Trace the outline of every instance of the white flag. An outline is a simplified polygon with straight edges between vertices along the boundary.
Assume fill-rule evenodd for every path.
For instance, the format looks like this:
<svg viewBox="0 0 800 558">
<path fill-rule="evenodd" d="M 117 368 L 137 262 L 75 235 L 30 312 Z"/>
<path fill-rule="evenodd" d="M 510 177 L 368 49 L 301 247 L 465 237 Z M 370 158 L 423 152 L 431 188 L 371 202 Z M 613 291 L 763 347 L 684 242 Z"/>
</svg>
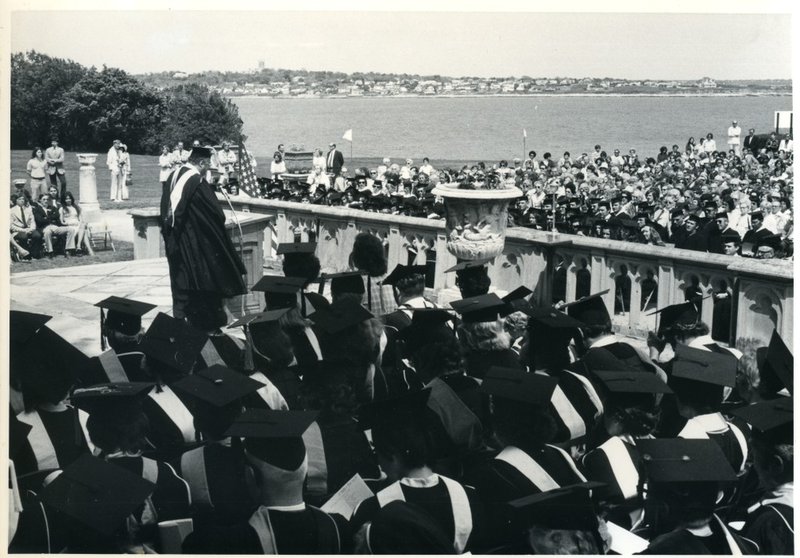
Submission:
<svg viewBox="0 0 800 558">
<path fill-rule="evenodd" d="M 526 129 L 523 129 L 523 138 L 527 138 L 527 133 Z"/>
<path fill-rule="evenodd" d="M 353 141 L 352 136 L 352 129 L 349 129 L 345 131 L 342 137 L 343 139 L 351 142 Z"/>
</svg>

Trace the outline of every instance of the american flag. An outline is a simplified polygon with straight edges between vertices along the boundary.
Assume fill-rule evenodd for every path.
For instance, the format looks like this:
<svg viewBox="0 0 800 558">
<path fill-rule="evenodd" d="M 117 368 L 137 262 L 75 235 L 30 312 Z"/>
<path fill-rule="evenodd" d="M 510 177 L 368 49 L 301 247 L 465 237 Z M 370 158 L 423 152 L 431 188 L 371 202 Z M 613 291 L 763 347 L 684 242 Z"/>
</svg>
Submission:
<svg viewBox="0 0 800 558">
<path fill-rule="evenodd" d="M 245 194 L 251 197 L 258 197 L 258 183 L 256 175 L 252 165 L 250 156 L 242 141 L 239 145 L 239 171 L 238 175 L 240 195 Z"/>
</svg>

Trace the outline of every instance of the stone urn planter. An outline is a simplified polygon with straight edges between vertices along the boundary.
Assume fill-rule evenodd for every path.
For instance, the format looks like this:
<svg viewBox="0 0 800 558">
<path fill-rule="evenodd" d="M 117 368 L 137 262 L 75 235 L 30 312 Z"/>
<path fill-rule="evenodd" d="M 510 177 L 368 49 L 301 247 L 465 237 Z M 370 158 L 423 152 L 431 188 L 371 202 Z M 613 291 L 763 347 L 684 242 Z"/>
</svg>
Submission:
<svg viewBox="0 0 800 558">
<path fill-rule="evenodd" d="M 432 192 L 444 199 L 446 214 L 447 250 L 459 260 L 475 260 L 494 257 L 503 253 L 507 222 L 508 205 L 510 201 L 523 195 L 522 191 L 513 186 L 494 189 L 465 189 L 459 183 L 439 184 Z"/>
</svg>

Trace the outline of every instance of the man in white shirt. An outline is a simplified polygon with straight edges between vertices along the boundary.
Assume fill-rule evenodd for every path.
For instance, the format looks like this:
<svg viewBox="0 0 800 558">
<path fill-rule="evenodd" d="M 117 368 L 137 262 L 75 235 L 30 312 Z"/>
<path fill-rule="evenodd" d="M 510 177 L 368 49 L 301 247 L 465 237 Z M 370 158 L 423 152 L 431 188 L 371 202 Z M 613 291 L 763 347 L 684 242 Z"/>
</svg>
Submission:
<svg viewBox="0 0 800 558">
<path fill-rule="evenodd" d="M 716 143 L 714 139 L 713 133 L 708 133 L 706 137 L 706 141 L 703 145 L 703 148 L 706 153 L 714 153 L 717 149 Z"/>
<path fill-rule="evenodd" d="M 218 166 L 219 170 L 222 174 L 223 182 L 227 182 L 230 176 L 234 171 L 234 166 L 238 160 L 236 153 L 231 148 L 229 142 L 225 141 L 222 144 L 222 149 L 216 153 Z"/>
<path fill-rule="evenodd" d="M 178 142 L 173 152 L 173 161 L 175 166 L 179 166 L 185 164 L 188 160 L 190 152 L 184 149 L 184 145 L 183 142 Z"/>
<path fill-rule="evenodd" d="M 741 157 L 741 147 L 740 143 L 741 129 L 738 124 L 738 123 L 735 119 L 729 128 L 727 132 L 728 136 L 728 150 L 734 150 L 737 157 Z"/>
<path fill-rule="evenodd" d="M 309 186 L 309 195 L 314 196 L 318 187 L 322 187 L 324 191 L 330 190 L 330 181 L 328 175 L 323 170 L 321 166 L 317 165 L 307 178 L 306 182 Z"/>
<path fill-rule="evenodd" d="M 121 190 L 124 178 L 120 165 L 120 157 L 119 153 L 121 142 L 119 139 L 115 139 L 107 154 L 107 166 L 110 172 L 111 181 L 110 192 L 110 199 L 113 201 L 120 201 L 121 197 Z"/>
</svg>

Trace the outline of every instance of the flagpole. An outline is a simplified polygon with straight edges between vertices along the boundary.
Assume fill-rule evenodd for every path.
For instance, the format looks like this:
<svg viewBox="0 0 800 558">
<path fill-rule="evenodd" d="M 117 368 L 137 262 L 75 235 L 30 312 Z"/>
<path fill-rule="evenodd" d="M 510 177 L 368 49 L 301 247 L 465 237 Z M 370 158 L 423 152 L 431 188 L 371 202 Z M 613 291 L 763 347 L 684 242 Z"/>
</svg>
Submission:
<svg viewBox="0 0 800 558">
<path fill-rule="evenodd" d="M 525 161 L 527 151 L 526 146 L 526 139 L 527 137 L 526 130 L 523 130 L 523 149 L 522 160 Z"/>
</svg>

